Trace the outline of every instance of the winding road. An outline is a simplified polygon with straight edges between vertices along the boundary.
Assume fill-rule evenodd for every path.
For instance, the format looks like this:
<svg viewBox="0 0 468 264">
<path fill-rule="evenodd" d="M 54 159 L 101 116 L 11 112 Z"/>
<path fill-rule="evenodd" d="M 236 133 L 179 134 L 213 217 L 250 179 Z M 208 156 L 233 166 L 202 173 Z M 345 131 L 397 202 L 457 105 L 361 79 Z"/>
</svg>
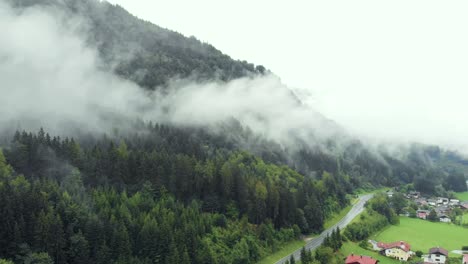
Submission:
<svg viewBox="0 0 468 264">
<path fill-rule="evenodd" d="M 359 197 L 359 199 L 347 214 L 344 218 L 343 218 L 337 223 L 331 227 L 322 232 L 319 236 L 312 239 L 307 242 L 305 246 L 306 250 L 314 250 L 318 248 L 323 242 L 327 234 L 331 234 L 333 230 L 334 230 L 338 227 L 341 229 L 343 229 L 357 216 L 364 210 L 364 206 L 367 201 L 373 197 L 373 194 L 368 194 Z M 290 258 L 292 254 L 296 260 L 300 260 L 300 252 L 302 247 L 294 252 L 284 257 L 274 264 L 285 264 Z"/>
</svg>

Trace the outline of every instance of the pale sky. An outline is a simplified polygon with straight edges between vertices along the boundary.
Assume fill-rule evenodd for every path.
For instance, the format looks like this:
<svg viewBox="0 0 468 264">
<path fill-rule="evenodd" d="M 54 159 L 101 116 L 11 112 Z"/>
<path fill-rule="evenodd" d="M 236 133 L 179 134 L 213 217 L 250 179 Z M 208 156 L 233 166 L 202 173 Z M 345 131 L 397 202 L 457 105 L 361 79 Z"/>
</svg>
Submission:
<svg viewBox="0 0 468 264">
<path fill-rule="evenodd" d="M 387 1 L 289 1 L 241 0 L 233 1 L 211 0 L 165 0 L 108 0 L 122 6 L 138 17 L 189 36 L 193 35 L 203 41 L 208 42 L 235 59 L 240 59 L 266 66 L 281 78 L 284 83 L 291 87 L 309 92 L 311 96 L 308 101 L 314 107 L 351 130 L 371 137 L 407 139 L 441 144 L 462 145 L 468 146 L 468 25 L 468 1 L 401 0 Z"/>
</svg>

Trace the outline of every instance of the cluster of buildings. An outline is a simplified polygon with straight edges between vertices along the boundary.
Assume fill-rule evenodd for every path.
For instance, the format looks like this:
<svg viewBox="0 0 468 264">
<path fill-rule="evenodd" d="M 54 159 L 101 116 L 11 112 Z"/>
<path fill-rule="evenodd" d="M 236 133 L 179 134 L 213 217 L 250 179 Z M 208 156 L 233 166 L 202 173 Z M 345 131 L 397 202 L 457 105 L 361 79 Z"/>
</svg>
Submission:
<svg viewBox="0 0 468 264">
<path fill-rule="evenodd" d="M 459 208 L 464 211 L 468 211 L 468 201 L 461 201 L 457 199 L 451 199 L 443 197 L 431 198 L 423 197 L 420 192 L 412 191 L 405 195 L 407 199 L 412 200 L 419 208 L 416 212 L 416 217 L 425 220 L 429 218 L 431 211 L 436 211 L 437 219 L 441 222 L 451 223 L 450 213 L 456 208 Z M 405 262 L 416 257 L 416 253 L 411 250 L 411 245 L 404 241 L 388 243 L 372 241 L 368 241 L 372 244 L 374 251 L 378 251 L 381 255 L 395 259 L 401 262 Z M 419 264 L 446 264 L 448 261 L 449 252 L 447 250 L 440 247 L 436 247 L 429 249 L 428 253 L 422 255 Z M 351 254 L 345 259 L 345 264 L 375 264 L 380 261 L 369 256 L 364 256 Z M 464 254 L 462 260 L 461 264 L 468 264 L 468 254 Z M 390 190 L 386 192 L 389 197 L 394 196 L 394 192 Z"/>
<path fill-rule="evenodd" d="M 412 258 L 413 258 L 417 255 L 411 250 L 411 246 L 407 242 L 403 241 L 388 243 L 370 241 L 373 246 L 374 250 L 379 252 L 381 255 L 398 260 L 401 262 L 405 262 Z M 426 255 L 422 255 L 420 264 L 446 264 L 448 259 L 449 253 L 448 251 L 440 247 L 435 247 L 430 249 Z M 368 256 L 363 256 L 351 254 L 345 259 L 345 264 L 375 264 L 380 261 Z M 468 254 L 462 256 L 462 264 L 468 264 Z"/>
<path fill-rule="evenodd" d="M 406 194 L 406 198 L 412 200 L 419 208 L 416 212 L 416 217 L 424 220 L 428 219 L 430 213 L 433 209 L 437 215 L 437 219 L 441 222 L 450 223 L 451 221 L 450 214 L 454 208 L 459 208 L 463 210 L 468 210 L 468 201 L 461 201 L 457 199 L 451 199 L 443 197 L 432 198 L 428 198 L 421 196 L 420 192 L 413 191 Z M 393 191 L 388 191 L 387 194 L 389 197 L 393 196 Z"/>
</svg>

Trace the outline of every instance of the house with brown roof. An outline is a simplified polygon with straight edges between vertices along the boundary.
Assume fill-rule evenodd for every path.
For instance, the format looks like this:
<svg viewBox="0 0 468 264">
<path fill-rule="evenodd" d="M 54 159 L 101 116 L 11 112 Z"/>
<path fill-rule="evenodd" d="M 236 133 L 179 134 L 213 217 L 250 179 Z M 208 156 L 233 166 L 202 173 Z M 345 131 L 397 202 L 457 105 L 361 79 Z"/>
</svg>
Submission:
<svg viewBox="0 0 468 264">
<path fill-rule="evenodd" d="M 420 206 L 424 206 L 428 205 L 428 202 L 426 198 L 419 198 L 414 200 L 417 205 Z"/>
<path fill-rule="evenodd" d="M 424 257 L 424 263 L 437 264 L 445 264 L 447 260 L 448 256 L 448 251 L 442 248 L 438 247 L 434 247 L 429 250 L 429 254 L 428 255 Z"/>
<path fill-rule="evenodd" d="M 413 254 L 412 250 L 411 252 L 411 247 L 407 242 L 403 241 L 397 241 L 399 242 L 385 243 L 381 242 L 377 243 L 377 247 L 379 248 L 382 255 L 402 261 L 407 261 Z"/>
<path fill-rule="evenodd" d="M 464 210 L 468 210 L 468 202 L 463 202 L 460 204 L 460 208 Z"/>
<path fill-rule="evenodd" d="M 451 208 L 447 206 L 438 206 L 440 207 L 436 207 L 435 210 L 438 217 L 442 216 L 443 215 L 449 215 L 451 212 Z"/>
<path fill-rule="evenodd" d="M 346 259 L 345 264 L 377 264 L 379 261 L 368 256 L 355 255 L 351 254 Z"/>
</svg>

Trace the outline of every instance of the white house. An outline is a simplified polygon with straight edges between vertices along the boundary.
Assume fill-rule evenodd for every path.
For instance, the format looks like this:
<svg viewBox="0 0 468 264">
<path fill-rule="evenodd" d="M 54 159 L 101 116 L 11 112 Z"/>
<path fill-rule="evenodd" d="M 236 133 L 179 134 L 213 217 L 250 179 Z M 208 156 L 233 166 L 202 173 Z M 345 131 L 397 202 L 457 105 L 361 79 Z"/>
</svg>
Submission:
<svg viewBox="0 0 468 264">
<path fill-rule="evenodd" d="M 378 250 L 379 249 L 380 253 L 388 257 L 396 259 L 402 261 L 408 261 L 409 257 L 410 259 L 414 253 L 410 250 L 411 246 L 406 242 L 402 241 L 397 241 L 399 242 L 388 243 L 378 242 L 377 245 Z"/>
<path fill-rule="evenodd" d="M 439 264 L 445 264 L 447 260 L 448 256 L 448 251 L 444 249 L 439 247 L 434 247 L 436 248 L 431 248 L 429 251 L 429 255 L 426 255 L 424 258 L 424 263 Z"/>
<path fill-rule="evenodd" d="M 439 216 L 439 221 L 442 222 L 446 223 L 450 223 L 451 221 L 450 217 L 449 217 L 446 215 L 443 215 Z"/>
<path fill-rule="evenodd" d="M 447 198 L 442 197 L 438 197 L 437 200 L 437 204 L 439 204 L 448 205 L 449 201 L 449 199 Z"/>
<path fill-rule="evenodd" d="M 450 200 L 449 204 L 455 206 L 459 205 L 460 204 L 460 200 L 456 199 L 450 199 Z"/>
</svg>

